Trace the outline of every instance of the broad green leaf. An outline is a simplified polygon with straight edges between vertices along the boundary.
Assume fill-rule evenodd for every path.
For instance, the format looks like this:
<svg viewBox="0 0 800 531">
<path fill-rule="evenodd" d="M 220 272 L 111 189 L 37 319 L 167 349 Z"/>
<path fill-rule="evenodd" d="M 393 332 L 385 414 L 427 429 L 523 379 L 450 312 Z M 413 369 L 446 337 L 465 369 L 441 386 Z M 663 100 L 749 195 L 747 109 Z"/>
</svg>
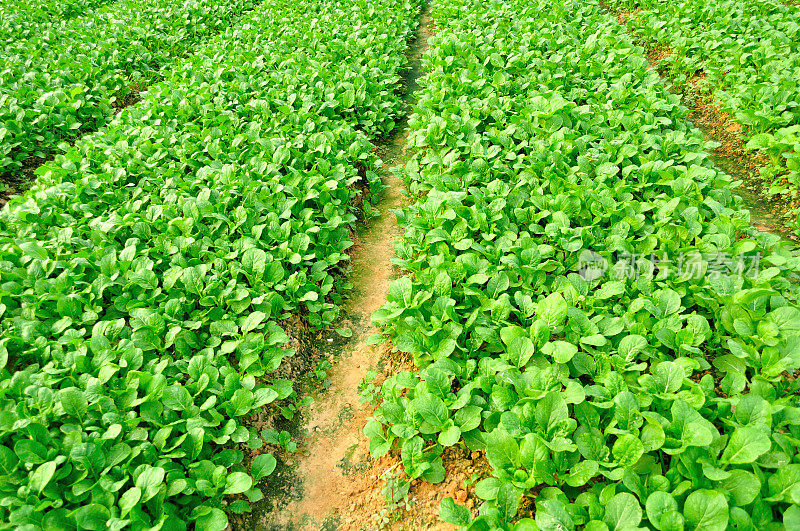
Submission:
<svg viewBox="0 0 800 531">
<path fill-rule="evenodd" d="M 407 277 L 403 277 L 392 282 L 389 288 L 389 294 L 392 299 L 393 300 L 404 307 L 409 307 L 412 301 L 412 287 L 413 287 L 411 279 Z"/>
<path fill-rule="evenodd" d="M 729 493 L 730 499 L 734 505 L 743 507 L 750 504 L 759 494 L 761 490 L 761 483 L 757 477 L 750 471 L 738 469 L 730 470 L 730 476 L 726 479 L 720 482 L 720 487 Z"/>
<path fill-rule="evenodd" d="M 746 426 L 735 428 L 722 455 L 721 460 L 732 464 L 744 464 L 753 462 L 770 449 L 771 443 L 769 435 L 763 430 L 754 427 Z"/>
<path fill-rule="evenodd" d="M 502 482 L 497 492 L 496 501 L 497 506 L 500 512 L 501 520 L 507 522 L 512 522 L 517 513 L 519 504 L 519 500 L 521 493 L 519 489 L 509 482 Z"/>
<path fill-rule="evenodd" d="M 567 484 L 573 487 L 579 487 L 586 484 L 590 480 L 598 473 L 599 467 L 597 461 L 587 460 L 577 462 L 572 468 L 566 479 Z"/>
<path fill-rule="evenodd" d="M 228 495 L 241 493 L 249 490 L 252 486 L 253 481 L 251 477 L 245 473 L 241 472 L 233 472 L 227 475 L 225 488 L 223 493 Z"/>
<path fill-rule="evenodd" d="M 558 293 L 552 293 L 537 303 L 535 315 L 539 318 L 544 320 L 550 329 L 554 328 L 561 325 L 566 317 L 568 306 L 562 295 Z"/>
<path fill-rule="evenodd" d="M 658 389 L 662 393 L 673 393 L 681 388 L 684 377 L 684 372 L 675 362 L 661 362 L 652 369 L 652 373 Z"/>
<path fill-rule="evenodd" d="M 573 344 L 562 341 L 555 341 L 553 342 L 549 342 L 542 346 L 542 352 L 547 355 L 551 355 L 556 363 L 564 364 L 570 361 L 579 349 Z"/>
<path fill-rule="evenodd" d="M 251 473 L 254 480 L 259 481 L 263 478 L 269 476 L 275 469 L 277 462 L 275 458 L 272 454 L 260 454 L 254 458 L 251 467 Z"/>
<path fill-rule="evenodd" d="M 52 479 L 57 467 L 56 461 L 50 461 L 38 466 L 32 473 L 31 472 L 29 483 L 30 488 L 39 493 L 45 488 Z"/>
<path fill-rule="evenodd" d="M 119 498 L 119 507 L 123 518 L 136 506 L 141 498 L 141 489 L 137 487 L 131 487 Z"/>
<path fill-rule="evenodd" d="M 620 342 L 618 349 L 620 355 L 625 359 L 629 361 L 635 359 L 636 355 L 649 345 L 648 344 L 646 339 L 640 335 L 635 334 L 624 337 Z"/>
<path fill-rule="evenodd" d="M 217 508 L 209 508 L 208 512 L 205 513 L 198 517 L 195 522 L 195 528 L 199 531 L 224 531 L 228 525 L 228 519 L 224 512 Z"/>
<path fill-rule="evenodd" d="M 441 432 L 438 437 L 438 441 L 441 445 L 446 447 L 455 445 L 461 438 L 461 430 L 457 426 L 453 425 Z"/>
<path fill-rule="evenodd" d="M 618 493 L 609 501 L 605 508 L 604 522 L 608 524 L 610 529 L 615 530 L 624 530 L 638 527 L 642 517 L 642 509 L 636 497 L 629 493 Z"/>
<path fill-rule="evenodd" d="M 644 448 L 641 440 L 633 434 L 623 434 L 615 441 L 612 449 L 612 453 L 619 467 L 625 467 L 634 465 L 644 453 Z"/>
<path fill-rule="evenodd" d="M 412 402 L 414 409 L 421 415 L 423 419 L 435 428 L 442 429 L 449 418 L 449 414 L 447 408 L 441 399 L 432 395 L 423 395 L 415 398 Z"/>
<path fill-rule="evenodd" d="M 571 531 L 575 529 L 575 525 L 573 520 L 560 501 L 551 498 L 551 500 L 536 501 L 535 521 L 541 531 Z"/>
<path fill-rule="evenodd" d="M 88 401 L 83 392 L 80 389 L 73 387 L 62 389 L 59 393 L 59 398 L 64 411 L 69 415 L 81 419 L 85 414 L 88 407 Z"/>
<path fill-rule="evenodd" d="M 668 493 L 660 491 L 655 491 L 648 496 L 645 506 L 647 517 L 653 527 L 660 531 L 669 529 L 673 529 L 670 523 L 677 513 L 678 509 L 678 505 L 674 498 Z"/>
<path fill-rule="evenodd" d="M 704 489 L 700 489 L 693 492 L 689 495 L 684 503 L 684 516 L 687 522 L 699 531 L 722 531 L 726 529 L 728 524 L 729 512 L 728 505 L 724 495 L 716 491 Z"/>
<path fill-rule="evenodd" d="M 136 479 L 135 484 L 142 492 L 141 501 L 144 502 L 156 495 L 164 483 L 165 471 L 162 467 L 153 467 L 145 464 L 145 467 Z"/>
<path fill-rule="evenodd" d="M 439 517 L 445 522 L 459 526 L 468 526 L 472 519 L 470 512 L 467 508 L 455 503 L 452 497 L 444 497 L 440 503 L 439 510 Z"/>
<path fill-rule="evenodd" d="M 245 334 L 254 330 L 263 322 L 267 315 L 260 311 L 254 311 L 246 316 L 240 325 L 241 331 Z"/>
</svg>

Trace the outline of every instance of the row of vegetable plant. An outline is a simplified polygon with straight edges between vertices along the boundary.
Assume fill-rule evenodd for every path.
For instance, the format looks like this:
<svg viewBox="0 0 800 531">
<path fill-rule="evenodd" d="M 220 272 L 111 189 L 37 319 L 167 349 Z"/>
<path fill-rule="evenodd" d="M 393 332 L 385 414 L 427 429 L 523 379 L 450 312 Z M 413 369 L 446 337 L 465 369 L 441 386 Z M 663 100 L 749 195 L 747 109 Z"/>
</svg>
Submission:
<svg viewBox="0 0 800 531">
<path fill-rule="evenodd" d="M 99 132 L 80 139 L 66 154 L 45 165 L 35 186 L 0 214 L 0 529 L 225 529 L 226 511 L 243 512 L 262 495 L 257 485 L 277 464 L 266 445 L 282 438 L 272 429 L 258 431 L 246 421 L 251 414 L 293 398 L 293 382 L 275 375 L 284 357 L 293 355 L 281 321 L 297 313 L 313 328 L 333 323 L 344 288 L 351 232 L 380 186 L 375 170 L 378 162 L 367 136 L 389 132 L 403 104 L 394 84 L 405 61 L 406 41 L 415 25 L 418 4 L 405 0 L 347 0 L 324 2 L 266 0 L 257 10 L 207 44 Z M 243 449 L 260 455 L 245 462 Z"/>
<path fill-rule="evenodd" d="M 98 9 L 83 17 L 35 25 L 35 31 L 29 38 L 8 40 L 0 53 L 0 174 L 15 172 L 31 164 L 32 156 L 40 159 L 69 147 L 68 143 L 83 134 L 97 130 L 108 122 L 130 94 L 156 81 L 163 66 L 190 52 L 210 36 L 219 32 L 239 20 L 244 13 L 258 4 L 260 0 L 236 0 L 221 3 L 208 0 L 123 0 Z"/>
<path fill-rule="evenodd" d="M 685 121 L 688 110 L 663 85 L 627 32 L 593 0 L 567 0 L 555 4 L 541 0 L 451 0 L 432 5 L 437 32 L 424 59 L 419 101 L 410 120 L 410 143 L 417 152 L 402 171 L 416 202 L 398 213 L 406 234 L 396 253 L 406 275 L 392 283 L 386 305 L 372 316 L 398 350 L 409 354 L 417 368 L 386 379 L 381 392 L 382 402 L 365 428 L 374 457 L 398 450 L 407 475 L 435 483 L 445 478 L 444 449 L 457 445 L 484 452 L 492 474 L 476 483 L 474 492 L 482 501 L 478 516 L 446 497 L 439 508 L 442 519 L 470 529 L 615 530 L 650 528 L 661 530 L 790 529 L 800 528 L 800 387 L 794 376 L 800 364 L 800 311 L 797 304 L 800 256 L 777 236 L 753 230 L 727 175 L 710 163 L 701 133 Z"/>
<path fill-rule="evenodd" d="M 660 60 L 679 87 L 702 72 L 701 89 L 710 90 L 723 109 L 737 122 L 744 126 L 749 141 L 747 147 L 764 153 L 770 157 L 770 165 L 762 171 L 769 193 L 796 200 L 800 191 L 800 158 L 798 154 L 800 143 L 800 12 L 776 0 L 725 0 L 710 2 L 695 0 L 677 3 L 660 0 L 615 0 L 609 3 L 619 8 L 636 9 L 626 23 L 636 35 L 651 45 L 666 45 L 672 53 Z"/>
</svg>

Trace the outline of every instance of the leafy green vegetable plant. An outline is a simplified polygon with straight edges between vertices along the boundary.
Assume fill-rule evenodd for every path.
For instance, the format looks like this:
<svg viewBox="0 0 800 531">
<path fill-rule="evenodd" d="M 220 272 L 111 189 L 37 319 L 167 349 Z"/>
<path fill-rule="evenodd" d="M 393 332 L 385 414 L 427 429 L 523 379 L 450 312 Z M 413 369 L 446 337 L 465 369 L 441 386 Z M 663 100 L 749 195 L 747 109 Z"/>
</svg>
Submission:
<svg viewBox="0 0 800 531">
<path fill-rule="evenodd" d="M 8 45 L 20 39 L 26 39 L 37 35 L 41 30 L 41 24 L 55 23 L 91 13 L 97 9 L 110 2 L 110 0 L 6 0 L 0 8 L 0 43 Z"/>
<path fill-rule="evenodd" d="M 730 117 L 744 126 L 750 141 L 747 148 L 760 150 L 771 157 L 770 165 L 762 172 L 770 193 L 796 199 L 800 190 L 797 155 L 797 131 L 800 126 L 800 87 L 797 74 L 800 64 L 800 12 L 776 0 L 729 0 L 674 2 L 663 0 L 613 0 L 610 5 L 627 9 L 637 8 L 627 19 L 626 25 L 647 43 L 667 46 L 671 53 L 660 61 L 678 87 L 683 86 L 699 72 L 703 73 L 702 88 L 708 88 Z"/>
<path fill-rule="evenodd" d="M 377 188 L 376 159 L 367 135 L 389 132 L 403 104 L 394 86 L 419 5 L 399 0 L 334 1 L 322 3 L 269 0 L 166 73 L 139 104 L 125 109 L 100 131 L 79 140 L 64 154 L 42 167 L 36 185 L 0 214 L 0 529 L 225 529 L 228 511 L 242 512 L 262 496 L 257 483 L 275 468 L 274 458 L 263 452 L 245 467 L 244 449 L 261 450 L 266 443 L 296 449 L 287 432 L 254 429 L 247 419 L 265 406 L 291 414 L 298 400 L 292 383 L 275 372 L 292 352 L 283 322 L 297 313 L 313 328 L 331 325 L 337 316 L 352 229 Z"/>
<path fill-rule="evenodd" d="M 687 109 L 665 88 L 627 32 L 593 0 L 546 2 L 456 0 L 436 3 L 432 12 L 438 31 L 422 64 L 426 72 L 409 137 L 416 154 L 402 169 L 416 202 L 397 214 L 406 236 L 397 247 L 397 262 L 407 273 L 390 286 L 387 304 L 372 316 L 395 346 L 413 359 L 416 367 L 385 380 L 381 404 L 365 428 L 374 457 L 396 450 L 409 477 L 435 483 L 444 480 L 443 449 L 457 444 L 485 452 L 493 473 L 476 484 L 475 493 L 483 501 L 477 515 L 445 498 L 439 510 L 443 519 L 469 529 L 599 530 L 649 528 L 661 530 L 794 529 L 800 517 L 800 386 L 792 377 L 800 366 L 799 255 L 776 236 L 753 230 L 728 177 L 709 162 L 701 133 L 686 123 Z M 534 519 L 517 519 L 523 497 L 534 500 Z"/>
<path fill-rule="evenodd" d="M 83 134 L 97 130 L 110 121 L 127 96 L 159 80 L 159 69 L 191 51 L 209 37 L 238 21 L 244 13 L 259 3 L 255 0 L 236 0 L 228 2 L 160 0 L 156 1 L 126 0 L 107 5 L 81 17 L 35 24 L 25 21 L 32 30 L 27 38 L 8 38 L 0 53 L 0 158 L 0 174 L 13 173 L 30 162 L 31 157 L 43 158 L 67 148 L 71 141 Z"/>
</svg>

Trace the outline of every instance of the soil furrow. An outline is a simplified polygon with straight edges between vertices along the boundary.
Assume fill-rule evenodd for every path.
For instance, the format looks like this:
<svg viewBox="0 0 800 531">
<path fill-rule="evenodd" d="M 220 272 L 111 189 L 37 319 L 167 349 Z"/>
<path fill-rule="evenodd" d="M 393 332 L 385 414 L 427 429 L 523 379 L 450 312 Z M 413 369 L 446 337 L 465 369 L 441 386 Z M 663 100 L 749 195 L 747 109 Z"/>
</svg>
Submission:
<svg viewBox="0 0 800 531">
<path fill-rule="evenodd" d="M 261 504 L 246 520 L 247 529 L 291 530 L 298 529 L 379 529 L 392 520 L 385 510 L 385 472 L 393 467 L 392 457 L 372 461 L 369 455 L 369 441 L 361 431 L 375 408 L 370 402 L 362 399 L 362 383 L 369 374 L 380 379 L 379 373 L 394 372 L 386 366 L 394 365 L 389 344 L 369 345 L 366 340 L 377 331 L 371 324 L 371 314 L 385 303 L 390 283 L 398 275 L 391 261 L 394 256 L 394 243 L 403 236 L 392 210 L 401 208 L 408 203 L 407 191 L 401 181 L 390 169 L 404 163 L 408 116 L 414 103 L 417 80 L 421 75 L 421 58 L 431 34 L 431 25 L 426 6 L 422 7 L 416 37 L 409 43 L 408 66 L 401 78 L 407 109 L 391 136 L 381 141 L 376 149 L 384 163 L 382 177 L 385 190 L 377 209 L 380 215 L 366 222 L 355 238 L 356 243 L 351 253 L 353 291 L 344 309 L 347 316 L 340 326 L 354 331 L 339 357 L 333 344 L 327 358 L 334 364 L 329 374 L 330 387 L 316 394 L 315 401 L 303 414 L 303 425 L 299 430 L 305 437 L 298 452 L 288 461 L 288 484 L 273 490 L 283 491 L 267 504 Z"/>
</svg>

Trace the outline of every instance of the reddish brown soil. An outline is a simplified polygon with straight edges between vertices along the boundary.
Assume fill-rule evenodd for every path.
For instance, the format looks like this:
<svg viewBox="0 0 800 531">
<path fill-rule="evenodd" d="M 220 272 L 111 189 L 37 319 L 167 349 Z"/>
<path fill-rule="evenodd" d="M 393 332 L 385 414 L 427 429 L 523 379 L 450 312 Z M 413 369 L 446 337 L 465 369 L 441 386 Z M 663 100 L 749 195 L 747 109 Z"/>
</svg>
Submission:
<svg viewBox="0 0 800 531">
<path fill-rule="evenodd" d="M 620 25 L 625 25 L 630 17 L 636 15 L 640 11 L 639 9 L 629 10 L 620 9 L 615 12 L 616 17 L 617 21 Z"/>
</svg>

